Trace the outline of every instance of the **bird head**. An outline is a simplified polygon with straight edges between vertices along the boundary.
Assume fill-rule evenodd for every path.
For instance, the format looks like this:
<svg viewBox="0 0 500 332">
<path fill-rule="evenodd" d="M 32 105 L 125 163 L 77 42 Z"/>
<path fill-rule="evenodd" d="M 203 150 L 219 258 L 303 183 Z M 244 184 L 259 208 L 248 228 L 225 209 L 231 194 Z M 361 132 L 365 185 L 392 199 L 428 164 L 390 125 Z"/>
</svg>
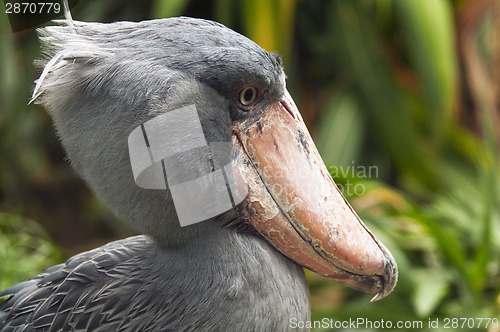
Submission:
<svg viewBox="0 0 500 332">
<path fill-rule="evenodd" d="M 296 106 L 286 88 L 285 76 L 279 56 L 267 52 L 245 37 L 215 22 L 188 18 L 173 18 L 136 23 L 120 22 L 108 24 L 76 22 L 72 28 L 64 25 L 39 29 L 48 60 L 35 88 L 33 99 L 47 109 L 52 118 L 72 165 L 91 188 L 116 214 L 141 232 L 151 236 L 162 246 L 178 247 L 205 235 L 208 226 L 218 222 L 247 227 L 295 262 L 320 274 L 362 291 L 377 293 L 376 299 L 383 298 L 392 291 L 397 279 L 396 263 L 389 252 L 366 227 L 338 189 L 324 165 Z M 134 158 L 129 137 L 135 131 L 143 141 L 149 121 L 178 110 L 196 112 L 206 145 L 210 147 L 223 142 L 221 155 L 231 163 L 225 178 L 232 177 L 232 191 L 241 193 L 240 198 L 232 201 L 233 207 L 209 220 L 184 227 L 179 226 L 179 209 L 175 209 L 173 189 L 166 186 L 165 190 L 146 189 L 137 185 L 131 164 Z M 211 151 L 202 149 L 190 156 L 201 161 L 206 156 L 212 171 L 222 169 Z M 178 157 L 179 163 L 171 167 L 175 174 L 191 169 L 199 171 L 208 163 L 183 162 Z M 193 135 L 187 130 L 183 137 L 161 133 L 172 147 L 190 139 Z M 173 159 L 161 159 L 160 179 L 172 181 L 161 176 Z"/>
</svg>

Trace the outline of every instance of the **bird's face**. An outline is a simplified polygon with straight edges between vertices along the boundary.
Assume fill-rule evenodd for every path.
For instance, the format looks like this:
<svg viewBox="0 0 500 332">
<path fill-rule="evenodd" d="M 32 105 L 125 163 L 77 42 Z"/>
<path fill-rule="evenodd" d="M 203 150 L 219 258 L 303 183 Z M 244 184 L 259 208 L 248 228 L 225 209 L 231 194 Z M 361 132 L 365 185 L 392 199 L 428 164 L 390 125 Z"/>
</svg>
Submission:
<svg viewBox="0 0 500 332">
<path fill-rule="evenodd" d="M 69 156 L 77 170 L 97 194 L 120 214 L 141 224 L 145 233 L 162 238 L 158 223 L 147 224 L 146 219 L 174 220 L 171 196 L 136 187 L 129 164 L 124 164 L 129 157 L 126 145 L 127 137 L 133 129 L 158 115 L 188 105 L 195 104 L 207 144 L 226 141 L 236 184 L 246 194 L 242 202 L 229 215 L 239 212 L 234 223 L 247 223 L 275 248 L 302 266 L 361 291 L 377 293 L 376 299 L 383 298 L 392 291 L 397 279 L 397 267 L 390 253 L 365 226 L 338 189 L 324 165 L 296 106 L 285 86 L 285 77 L 279 57 L 265 51 L 246 38 L 222 26 L 206 21 L 182 18 L 173 20 L 107 25 L 77 23 L 76 32 L 90 45 L 87 50 L 74 50 L 75 42 L 65 42 L 76 38 L 67 30 L 53 28 L 46 33 L 48 42 L 69 47 L 66 54 L 47 77 L 48 85 L 42 88 L 42 101 L 53 116 Z M 56 76 L 64 76 L 73 86 L 62 93 L 53 89 Z M 170 223 L 164 237 L 172 236 L 179 227 Z M 83 150 L 75 141 L 83 141 L 90 146 Z M 74 94 L 71 103 L 61 96 Z M 117 141 L 114 145 L 102 142 Z"/>
<path fill-rule="evenodd" d="M 238 208 L 240 222 L 247 223 L 278 250 L 302 266 L 361 291 L 377 293 L 377 298 L 383 298 L 392 291 L 397 279 L 397 267 L 390 253 L 365 226 L 338 189 L 327 170 L 292 98 L 286 89 L 285 76 L 279 56 L 266 52 L 252 42 L 240 42 L 245 48 L 229 48 L 208 52 L 203 62 L 207 66 L 193 75 L 215 89 L 219 95 L 225 99 L 226 111 L 230 118 L 231 142 L 235 176 L 239 184 L 247 194 Z M 227 130 L 227 126 L 209 126 L 205 132 Z"/>
<path fill-rule="evenodd" d="M 235 167 L 238 178 L 246 187 L 248 193 L 240 207 L 244 220 L 277 249 L 296 262 L 320 274 L 362 291 L 378 293 L 377 298 L 382 298 L 392 291 L 397 277 L 396 265 L 390 253 L 365 226 L 335 185 L 322 160 L 294 102 L 286 89 L 282 89 L 282 94 L 276 96 L 249 82 L 246 87 L 236 92 L 234 100 L 240 109 L 248 113 L 231 121 L 233 149 L 237 150 Z"/>
</svg>

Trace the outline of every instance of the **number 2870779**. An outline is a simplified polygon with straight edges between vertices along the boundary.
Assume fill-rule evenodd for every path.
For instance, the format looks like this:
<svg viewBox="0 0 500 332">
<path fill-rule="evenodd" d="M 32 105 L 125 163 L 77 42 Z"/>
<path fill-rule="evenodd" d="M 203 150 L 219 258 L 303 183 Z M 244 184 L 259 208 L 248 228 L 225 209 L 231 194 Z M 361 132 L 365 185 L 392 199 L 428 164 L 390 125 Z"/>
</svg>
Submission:
<svg viewBox="0 0 500 332">
<path fill-rule="evenodd" d="M 61 4 L 57 2 L 5 2 L 5 10 L 6 14 L 57 14 L 61 13 Z"/>
</svg>

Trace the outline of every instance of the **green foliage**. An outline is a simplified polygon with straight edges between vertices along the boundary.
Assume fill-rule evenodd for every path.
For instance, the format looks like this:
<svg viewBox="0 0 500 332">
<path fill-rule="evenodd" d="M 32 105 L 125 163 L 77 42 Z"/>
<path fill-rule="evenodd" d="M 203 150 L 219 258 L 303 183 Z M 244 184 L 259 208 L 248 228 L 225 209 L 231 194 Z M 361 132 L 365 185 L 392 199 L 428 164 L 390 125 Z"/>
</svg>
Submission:
<svg viewBox="0 0 500 332">
<path fill-rule="evenodd" d="M 187 0 L 158 0 L 153 3 L 152 18 L 162 18 L 181 15 L 188 2 Z"/>
<path fill-rule="evenodd" d="M 422 93 L 422 100 L 425 104 L 427 124 L 434 138 L 440 140 L 445 139 L 456 92 L 455 86 L 457 75 L 457 62 L 455 48 L 454 23 L 452 19 L 453 14 L 450 2 L 446 0 L 438 0 L 406 1 L 394 0 L 395 16 L 398 20 L 405 41 L 404 46 L 404 51 L 412 68 L 420 81 Z"/>
<path fill-rule="evenodd" d="M 27 280 L 36 275 L 48 267 L 60 262 L 61 257 L 60 252 L 52 243 L 52 241 L 48 235 L 40 225 L 34 221 L 14 214 L 0 213 L 0 289 L 4 289 L 12 285 L 21 281 Z"/>
<path fill-rule="evenodd" d="M 324 80 L 333 75 L 340 77 L 333 86 L 325 84 L 329 96 L 318 132 L 318 146 L 326 160 L 336 168 L 357 165 L 377 165 L 390 168 L 390 172 L 380 171 L 381 178 L 373 179 L 340 176 L 335 179 L 342 188 L 364 187 L 366 191 L 361 197 L 345 191 L 359 215 L 396 257 L 400 271 L 399 283 L 391 295 L 378 303 L 368 304 L 368 297 L 341 291 L 349 300 L 319 306 L 325 309 L 313 311 L 313 319 L 320 320 L 323 316 L 345 321 L 355 317 L 366 317 L 372 320 L 419 320 L 427 324 L 429 318 L 462 317 L 498 317 L 500 313 L 500 174 L 497 138 L 500 132 L 491 116 L 493 109 L 480 108 L 480 117 L 484 119 L 480 130 L 485 133 L 485 140 L 475 136 L 457 121 L 457 50 L 454 44 L 457 32 L 452 21 L 453 9 L 447 1 L 394 1 L 379 2 L 374 6 L 367 2 L 336 1 L 321 9 L 325 14 L 326 33 L 314 33 L 315 21 L 304 21 L 304 26 L 310 30 L 308 44 L 318 58 L 312 65 L 326 66 L 328 62 L 333 69 Z M 331 287 L 326 281 L 310 275 L 313 297 Z M 388 21 L 378 23 L 390 29 L 374 28 L 374 23 L 381 18 Z M 371 139 L 365 147 L 356 143 L 364 137 Z M 338 46 L 325 50 L 328 41 Z"/>
</svg>

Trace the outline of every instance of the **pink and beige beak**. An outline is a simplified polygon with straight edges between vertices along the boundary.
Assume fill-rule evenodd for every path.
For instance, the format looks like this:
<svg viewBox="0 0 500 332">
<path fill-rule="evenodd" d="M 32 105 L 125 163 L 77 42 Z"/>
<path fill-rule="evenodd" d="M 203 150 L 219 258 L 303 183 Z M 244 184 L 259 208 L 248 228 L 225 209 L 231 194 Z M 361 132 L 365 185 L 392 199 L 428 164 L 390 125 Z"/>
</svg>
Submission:
<svg viewBox="0 0 500 332">
<path fill-rule="evenodd" d="M 249 222 L 263 237 L 284 254 L 299 264 L 321 275 L 328 277 L 355 289 L 377 294 L 372 301 L 383 298 L 391 292 L 397 282 L 397 266 L 391 254 L 374 236 L 362 222 L 338 189 L 327 170 L 290 95 L 287 92 L 282 100 L 269 106 L 257 121 L 250 123 L 243 122 L 233 125 L 233 131 L 241 149 L 240 156 L 246 160 L 238 166 L 238 171 L 248 186 L 248 194 L 245 200 L 251 215 Z"/>
</svg>

